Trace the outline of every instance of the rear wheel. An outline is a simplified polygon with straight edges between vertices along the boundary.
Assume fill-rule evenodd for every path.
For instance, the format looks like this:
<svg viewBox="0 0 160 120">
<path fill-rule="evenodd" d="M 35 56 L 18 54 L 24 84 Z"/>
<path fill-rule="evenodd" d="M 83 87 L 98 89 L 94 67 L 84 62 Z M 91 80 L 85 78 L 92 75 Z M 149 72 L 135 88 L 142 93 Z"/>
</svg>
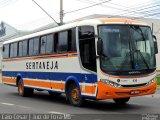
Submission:
<svg viewBox="0 0 160 120">
<path fill-rule="evenodd" d="M 69 87 L 67 95 L 69 101 L 72 105 L 77 106 L 81 106 L 83 103 L 84 99 L 81 97 L 80 92 L 76 84 L 74 83 L 72 83 Z"/>
<path fill-rule="evenodd" d="M 117 98 L 113 99 L 115 103 L 119 104 L 123 104 L 127 103 L 130 99 L 130 97 L 126 98 Z"/>
<path fill-rule="evenodd" d="M 21 78 L 18 83 L 18 92 L 20 96 L 24 97 L 28 96 L 32 96 L 34 91 L 34 89 L 29 88 L 25 88 L 24 85 L 23 80 Z"/>
</svg>

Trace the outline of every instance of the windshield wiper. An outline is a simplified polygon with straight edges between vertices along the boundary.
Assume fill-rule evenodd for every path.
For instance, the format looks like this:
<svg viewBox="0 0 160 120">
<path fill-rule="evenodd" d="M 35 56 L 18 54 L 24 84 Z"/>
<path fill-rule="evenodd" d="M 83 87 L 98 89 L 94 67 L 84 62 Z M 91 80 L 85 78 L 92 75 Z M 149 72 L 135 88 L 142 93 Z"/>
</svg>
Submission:
<svg viewBox="0 0 160 120">
<path fill-rule="evenodd" d="M 139 26 L 130 26 L 131 29 L 135 30 L 135 31 L 141 35 L 143 41 L 145 41 L 145 50 L 146 50 L 146 41 L 142 29 Z M 137 43 L 137 40 L 136 43 Z M 140 30 L 138 31 L 138 30 Z M 139 31 L 141 31 L 139 32 Z"/>
<path fill-rule="evenodd" d="M 138 33 L 142 36 L 143 41 L 145 41 L 145 38 L 142 29 L 139 26 L 130 26 L 130 28 L 131 28 L 137 32 Z M 140 30 L 138 31 L 138 30 Z M 139 32 L 139 31 L 141 31 Z"/>
<path fill-rule="evenodd" d="M 131 29 L 135 30 L 138 33 L 142 36 L 142 40 L 145 41 L 145 38 L 142 29 L 139 26 L 130 26 Z M 134 51 L 133 54 L 134 54 L 134 52 L 138 52 L 139 54 L 140 55 L 147 68 L 147 69 L 150 69 L 148 64 L 145 58 L 144 57 L 140 50 L 137 50 L 137 48 L 136 47 L 134 48 L 135 50 Z M 146 42 L 145 42 L 145 49 L 146 49 Z M 138 30 L 139 30 L 139 31 Z M 139 31 L 140 31 L 140 32 Z"/>
<path fill-rule="evenodd" d="M 150 68 L 148 64 L 140 50 L 136 50 L 126 53 L 125 59 L 123 61 L 121 66 L 118 71 L 121 71 L 123 68 L 123 64 L 125 64 L 126 63 L 128 59 L 130 54 L 132 54 L 132 55 L 136 52 L 138 52 L 141 57 L 147 68 L 147 69 L 151 69 Z M 134 61 L 130 61 L 132 62 L 132 68 L 134 66 L 135 66 L 135 62 Z M 134 68 L 135 68 L 135 67 L 134 67 Z"/>
<path fill-rule="evenodd" d="M 150 69 L 148 64 L 146 60 L 140 50 L 135 50 L 136 53 L 137 51 L 140 55 L 148 70 L 149 69 Z"/>
</svg>

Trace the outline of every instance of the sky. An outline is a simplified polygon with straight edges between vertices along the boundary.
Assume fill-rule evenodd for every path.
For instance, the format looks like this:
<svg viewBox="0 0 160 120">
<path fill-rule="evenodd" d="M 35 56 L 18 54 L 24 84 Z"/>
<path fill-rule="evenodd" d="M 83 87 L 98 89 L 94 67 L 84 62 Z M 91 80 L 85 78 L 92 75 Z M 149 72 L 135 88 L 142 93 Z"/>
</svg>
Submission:
<svg viewBox="0 0 160 120">
<path fill-rule="evenodd" d="M 97 14 L 115 15 L 128 16 L 148 17 L 153 18 L 160 18 L 160 0 L 107 0 L 63 0 L 64 12 L 64 22 L 65 22 L 80 18 L 88 15 Z M 46 15 L 32 0 L 0 0 L 0 22 L 3 21 L 16 28 L 22 30 L 32 30 L 37 28 L 54 22 L 51 18 Z M 59 22 L 60 1 L 61 0 L 34 0 L 46 11 L 58 22 Z M 79 9 L 87 7 L 93 5 L 93 7 L 89 7 L 88 9 L 78 10 Z M 96 6 L 95 4 L 99 3 L 103 3 L 104 4 L 100 4 Z M 77 10 L 79 11 L 74 11 Z"/>
</svg>

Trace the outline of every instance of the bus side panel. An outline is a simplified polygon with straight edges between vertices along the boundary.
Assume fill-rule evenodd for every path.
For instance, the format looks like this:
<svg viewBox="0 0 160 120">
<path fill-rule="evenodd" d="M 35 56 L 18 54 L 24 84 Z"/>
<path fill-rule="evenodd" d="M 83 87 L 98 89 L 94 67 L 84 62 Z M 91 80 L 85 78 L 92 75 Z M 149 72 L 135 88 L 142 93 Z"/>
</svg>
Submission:
<svg viewBox="0 0 160 120">
<path fill-rule="evenodd" d="M 38 89 L 42 89 L 50 91 L 65 92 L 65 83 L 68 77 L 70 76 L 74 76 L 78 81 L 82 95 L 86 97 L 94 97 L 96 96 L 97 86 L 97 75 L 84 71 L 80 72 L 81 68 L 80 67 L 79 60 L 77 54 L 70 53 L 70 55 L 66 54 L 60 54 L 47 56 L 43 56 L 29 57 L 24 58 L 8 59 L 4 61 L 3 62 L 4 69 L 3 70 L 3 81 L 7 83 L 16 85 L 16 79 L 17 75 L 21 75 L 24 82 L 24 86 L 26 87 L 30 87 Z M 14 70 L 15 71 L 10 71 L 10 70 Z"/>
<path fill-rule="evenodd" d="M 15 77 L 13 72 L 10 72 L 2 71 L 2 83 L 11 85 L 16 86 L 16 77 Z"/>
</svg>

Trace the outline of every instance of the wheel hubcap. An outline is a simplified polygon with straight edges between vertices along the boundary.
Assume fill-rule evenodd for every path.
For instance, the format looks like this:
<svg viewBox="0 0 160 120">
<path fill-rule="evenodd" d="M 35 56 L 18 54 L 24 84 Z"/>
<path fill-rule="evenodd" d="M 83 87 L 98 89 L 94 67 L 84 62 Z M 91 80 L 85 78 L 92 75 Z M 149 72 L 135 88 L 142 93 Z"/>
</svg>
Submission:
<svg viewBox="0 0 160 120">
<path fill-rule="evenodd" d="M 22 82 L 20 82 L 19 89 L 20 94 L 22 94 L 23 90 L 23 86 Z"/>
<path fill-rule="evenodd" d="M 75 88 L 72 90 L 71 97 L 72 95 L 72 100 L 74 103 L 78 103 L 80 99 L 79 92 L 77 88 Z"/>
</svg>

